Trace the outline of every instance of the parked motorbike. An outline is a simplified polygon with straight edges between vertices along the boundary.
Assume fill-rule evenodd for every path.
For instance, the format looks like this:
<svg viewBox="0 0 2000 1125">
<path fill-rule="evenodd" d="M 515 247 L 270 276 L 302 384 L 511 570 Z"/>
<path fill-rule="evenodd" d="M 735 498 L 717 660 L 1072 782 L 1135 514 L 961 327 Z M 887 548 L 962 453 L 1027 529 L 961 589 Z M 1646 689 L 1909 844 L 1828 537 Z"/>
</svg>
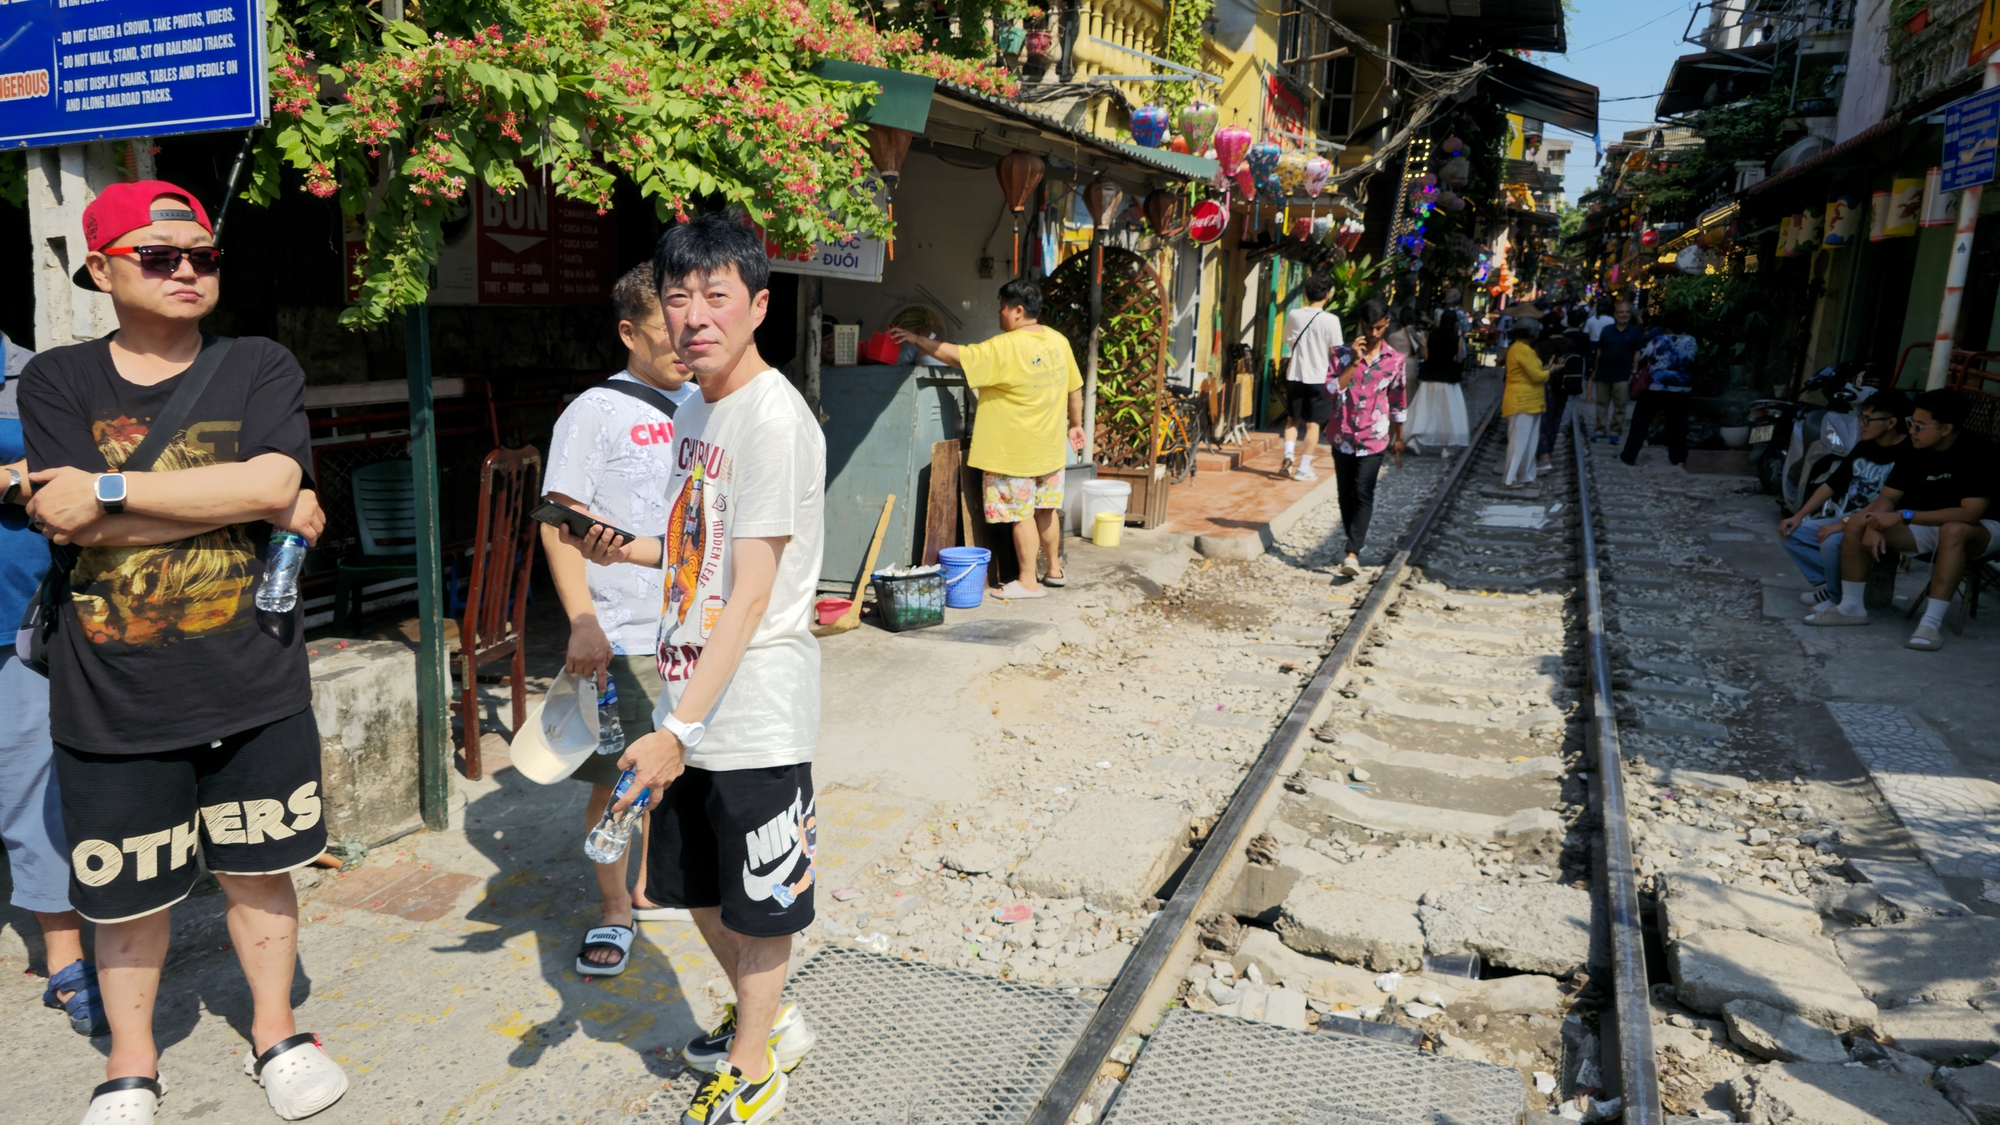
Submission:
<svg viewBox="0 0 2000 1125">
<path fill-rule="evenodd" d="M 1751 412 L 1750 454 L 1765 491 L 1776 494 L 1781 511 L 1787 515 L 1797 510 L 1812 490 L 1830 474 L 1840 458 L 1852 451 L 1858 439 L 1859 425 L 1854 406 L 1874 392 L 1866 383 L 1869 367 L 1865 363 L 1850 361 L 1826 366 L 1809 379 L 1795 399 L 1760 399 L 1753 402 Z"/>
</svg>

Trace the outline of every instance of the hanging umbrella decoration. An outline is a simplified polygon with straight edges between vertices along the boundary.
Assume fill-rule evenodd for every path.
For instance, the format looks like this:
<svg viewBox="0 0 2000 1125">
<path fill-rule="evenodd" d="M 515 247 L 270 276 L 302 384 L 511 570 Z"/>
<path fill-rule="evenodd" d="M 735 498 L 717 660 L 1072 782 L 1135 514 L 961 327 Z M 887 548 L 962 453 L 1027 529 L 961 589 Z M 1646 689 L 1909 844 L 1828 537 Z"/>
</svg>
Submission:
<svg viewBox="0 0 2000 1125">
<path fill-rule="evenodd" d="M 1131 133 L 1135 143 L 1145 148 L 1159 148 L 1164 142 L 1170 125 L 1167 110 L 1159 105 L 1146 105 L 1133 110 L 1130 116 Z"/>
<path fill-rule="evenodd" d="M 1013 232 L 1013 256 L 1010 263 L 1014 276 L 1019 276 L 1020 232 L 1020 218 L 1032 193 L 1042 181 L 1046 167 L 1044 160 L 1035 154 L 1021 150 L 1016 150 L 1001 159 L 996 170 L 1007 205 L 1014 213 Z"/>
<path fill-rule="evenodd" d="M 1197 155 L 1205 154 L 1217 139 L 1218 111 L 1214 105 L 1196 99 L 1182 109 L 1178 122 L 1180 136 L 1184 138 L 1188 152 Z"/>
<path fill-rule="evenodd" d="M 892 225 L 894 220 L 893 205 L 893 192 L 899 184 L 901 174 L 914 134 L 908 130 L 871 123 L 868 127 L 868 144 L 871 163 L 885 186 L 885 213 Z M 895 241 L 892 233 L 885 246 L 888 259 L 893 261 Z"/>
</svg>

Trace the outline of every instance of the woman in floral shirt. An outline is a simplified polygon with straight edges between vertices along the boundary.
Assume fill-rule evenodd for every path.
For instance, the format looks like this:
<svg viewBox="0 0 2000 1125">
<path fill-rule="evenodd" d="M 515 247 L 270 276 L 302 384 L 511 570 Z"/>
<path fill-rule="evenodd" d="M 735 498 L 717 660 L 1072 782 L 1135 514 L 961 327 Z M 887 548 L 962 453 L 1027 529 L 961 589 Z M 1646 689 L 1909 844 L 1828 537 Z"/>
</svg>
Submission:
<svg viewBox="0 0 2000 1125">
<path fill-rule="evenodd" d="M 1669 463 L 1679 467 L 1687 458 L 1687 423 L 1692 393 L 1692 370 L 1698 350 L 1698 340 L 1685 332 L 1685 317 L 1676 310 L 1662 314 L 1655 323 L 1665 331 L 1646 344 L 1636 360 L 1635 369 L 1649 372 L 1648 388 L 1636 398 L 1634 415 L 1620 458 L 1626 465 L 1635 465 L 1655 417 L 1663 418 Z"/>
<path fill-rule="evenodd" d="M 1332 377 L 1325 388 L 1334 401 L 1334 415 L 1326 430 L 1334 450 L 1337 494 L 1347 550 L 1339 571 L 1348 576 L 1359 575 L 1359 555 L 1372 514 L 1374 492 L 1383 457 L 1391 449 L 1400 454 L 1404 447 L 1402 428 L 1407 419 L 1407 388 L 1404 356 L 1384 342 L 1390 327 L 1389 311 L 1381 300 L 1368 300 L 1359 308 L 1357 334 L 1351 347 L 1335 348 Z"/>
</svg>

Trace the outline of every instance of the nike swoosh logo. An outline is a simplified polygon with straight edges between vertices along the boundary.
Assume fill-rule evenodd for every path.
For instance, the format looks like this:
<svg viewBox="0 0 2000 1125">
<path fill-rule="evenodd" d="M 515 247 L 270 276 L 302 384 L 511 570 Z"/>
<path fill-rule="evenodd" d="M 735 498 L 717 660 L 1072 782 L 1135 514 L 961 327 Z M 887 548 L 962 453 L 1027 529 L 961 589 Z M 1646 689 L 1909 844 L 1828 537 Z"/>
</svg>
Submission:
<svg viewBox="0 0 2000 1125">
<path fill-rule="evenodd" d="M 754 901 L 763 901 L 772 898 L 774 891 L 774 883 L 781 883 L 797 865 L 799 859 L 805 855 L 806 834 L 801 831 L 789 852 L 763 876 L 757 875 L 746 860 L 743 867 L 742 876 L 746 895 Z M 813 804 L 809 804 L 802 815 L 802 820 L 812 818 L 814 814 Z"/>
</svg>

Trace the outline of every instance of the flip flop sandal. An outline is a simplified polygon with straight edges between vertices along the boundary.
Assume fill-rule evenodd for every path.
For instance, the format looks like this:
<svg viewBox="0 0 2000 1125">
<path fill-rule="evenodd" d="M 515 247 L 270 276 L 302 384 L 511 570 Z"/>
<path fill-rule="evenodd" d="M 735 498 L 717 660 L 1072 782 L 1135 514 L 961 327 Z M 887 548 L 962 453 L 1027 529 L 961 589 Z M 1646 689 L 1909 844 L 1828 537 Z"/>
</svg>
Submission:
<svg viewBox="0 0 2000 1125">
<path fill-rule="evenodd" d="M 1046 591 L 1038 589 L 1034 591 L 1030 591 L 1023 587 L 1016 579 L 1008 582 L 1005 586 L 995 592 L 995 596 L 1003 600 L 1015 600 L 1040 598 L 1046 596 Z"/>
<path fill-rule="evenodd" d="M 1055 577 L 1045 577 L 1041 579 L 1041 585 L 1052 588 L 1062 588 L 1066 587 L 1066 575 Z"/>
<path fill-rule="evenodd" d="M 606 925 L 593 928 L 587 931 L 575 965 L 576 971 L 585 976 L 612 976 L 623 974 L 629 963 L 629 951 L 635 935 L 630 927 L 619 925 Z M 592 962 L 587 955 L 599 949 L 615 950 L 619 955 L 616 961 L 605 963 Z"/>
<path fill-rule="evenodd" d="M 324 1110 L 340 1099 L 348 1089 L 348 1079 L 341 1067 L 326 1054 L 315 1033 L 302 1032 L 281 1040 L 262 1054 L 245 1058 L 244 1073 L 261 1083 L 273 1112 L 284 1120 L 300 1120 Z"/>
<path fill-rule="evenodd" d="M 159 1104 L 166 1092 L 161 1079 L 133 1076 L 110 1080 L 95 1087 L 81 1125 L 152 1125 Z"/>
<path fill-rule="evenodd" d="M 72 1029 L 79 1034 L 92 1037 L 108 1034 L 110 1029 L 104 1013 L 94 963 L 78 960 L 50 977 L 43 998 L 45 1007 L 62 1009 L 68 1017 Z M 58 993 L 66 991 L 73 993 L 67 1000 L 58 999 Z"/>
<path fill-rule="evenodd" d="M 684 908 L 657 906 L 651 907 L 635 907 L 632 911 L 635 921 L 665 921 L 692 922 L 691 910 Z"/>
</svg>

